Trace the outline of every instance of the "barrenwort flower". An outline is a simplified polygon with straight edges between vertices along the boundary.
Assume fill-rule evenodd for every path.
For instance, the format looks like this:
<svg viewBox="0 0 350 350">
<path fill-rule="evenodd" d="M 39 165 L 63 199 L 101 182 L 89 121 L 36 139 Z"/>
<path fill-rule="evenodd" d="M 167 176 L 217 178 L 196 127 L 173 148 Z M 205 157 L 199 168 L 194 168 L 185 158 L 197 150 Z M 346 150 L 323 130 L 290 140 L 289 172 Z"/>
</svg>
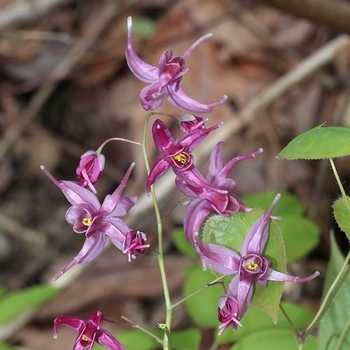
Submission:
<svg viewBox="0 0 350 350">
<path fill-rule="evenodd" d="M 236 300 L 238 304 L 238 311 L 235 317 L 239 321 L 242 317 L 250 303 L 253 290 L 253 283 L 254 281 L 262 286 L 266 286 L 268 281 L 274 281 L 304 283 L 312 280 L 319 275 L 318 271 L 307 277 L 301 278 L 297 276 L 293 276 L 270 268 L 270 261 L 262 256 L 268 238 L 270 217 L 273 209 L 280 198 L 280 194 L 278 194 L 271 205 L 267 212 L 260 216 L 249 229 L 243 241 L 238 253 L 226 247 L 210 243 L 206 243 L 202 242 L 197 233 L 194 237 L 195 242 L 194 246 L 200 257 L 203 265 L 203 269 L 209 268 L 225 276 L 235 275 L 228 287 L 229 292 Z"/>
<path fill-rule="evenodd" d="M 121 197 L 122 194 L 135 163 L 132 163 L 118 187 L 111 195 L 107 195 L 101 205 L 97 197 L 88 190 L 70 181 L 57 181 L 42 165 L 42 169 L 52 182 L 59 187 L 72 206 L 67 211 L 65 217 L 67 222 L 71 224 L 75 233 L 80 234 L 85 234 L 86 238 L 85 242 L 81 250 L 78 254 L 70 263 L 66 265 L 54 279 L 58 279 L 63 274 L 76 264 L 81 264 L 89 262 L 99 255 L 102 251 L 107 240 L 107 235 L 116 247 L 127 254 L 129 259 L 143 253 L 145 248 L 149 246 L 144 244 L 146 237 L 144 233 L 131 234 L 132 230 L 119 218 L 126 215 L 136 202 L 137 197 Z"/>
<path fill-rule="evenodd" d="M 123 346 L 111 333 L 106 330 L 102 328 L 103 322 L 103 315 L 100 311 L 96 311 L 91 315 L 87 321 L 82 320 L 76 317 L 70 316 L 63 316 L 57 317 L 54 321 L 54 338 L 57 339 L 58 335 L 58 326 L 62 325 L 67 327 L 78 332 L 78 335 L 74 344 L 73 350 L 88 350 L 92 349 L 95 343 L 96 343 L 108 350 L 126 350 Z"/>
<path fill-rule="evenodd" d="M 238 162 L 256 157 L 264 150 L 260 149 L 249 154 L 239 156 L 231 159 L 225 166 L 223 156 L 223 143 L 219 142 L 214 149 L 211 154 L 206 178 L 203 177 L 197 169 L 193 169 L 191 181 L 188 181 L 184 176 L 176 178 L 176 185 L 178 189 L 191 199 L 187 208 L 184 220 L 184 229 L 187 240 L 192 244 L 194 234 L 200 231 L 200 227 L 209 214 L 215 212 L 223 216 L 228 216 L 233 213 L 240 211 L 247 212 L 252 210 L 244 205 L 240 199 L 232 193 L 236 186 L 236 182 L 232 179 L 227 177 L 230 171 Z M 207 129 L 198 129 L 202 131 Z"/>
<path fill-rule="evenodd" d="M 93 150 L 89 150 L 82 155 L 78 166 L 76 172 L 77 177 L 83 179 L 83 183 L 81 185 L 84 187 L 89 187 L 92 191 L 92 192 L 96 194 L 96 190 L 94 185 L 100 177 L 101 173 L 104 168 L 105 163 L 105 159 L 104 155 Z"/>
<path fill-rule="evenodd" d="M 242 326 L 239 320 L 241 316 L 237 299 L 231 295 L 227 295 L 219 297 L 218 302 L 218 319 L 221 324 L 219 327 L 219 331 L 218 335 L 221 335 L 224 330 L 231 326 L 236 330 L 238 325 Z"/>
<path fill-rule="evenodd" d="M 199 39 L 181 56 L 174 56 L 171 50 L 165 51 L 160 58 L 158 66 L 153 66 L 143 61 L 137 54 L 134 48 L 132 34 L 132 18 L 128 16 L 127 23 L 128 35 L 125 53 L 128 66 L 134 75 L 143 82 L 150 84 L 141 90 L 140 97 L 140 102 L 143 108 L 147 111 L 152 111 L 159 107 L 162 103 L 165 95 L 172 104 L 182 109 L 199 113 L 209 113 L 215 107 L 223 103 L 227 98 L 226 94 L 219 100 L 208 104 L 204 104 L 192 99 L 181 89 L 180 84 L 182 77 L 191 69 L 185 66 L 185 61 L 191 53 L 193 49 L 206 39 L 212 36 L 209 34 L 205 35 Z"/>
<path fill-rule="evenodd" d="M 168 171 L 169 168 L 172 168 L 175 174 L 183 179 L 187 182 L 195 185 L 207 187 L 209 186 L 205 181 L 200 183 L 200 179 L 196 176 L 193 176 L 194 161 L 192 151 L 210 132 L 220 127 L 223 124 L 217 124 L 208 128 L 198 128 L 191 131 L 175 140 L 173 138 L 169 130 L 164 122 L 158 119 L 157 118 L 152 127 L 152 133 L 155 145 L 160 154 L 153 164 L 147 179 L 146 185 L 147 191 L 149 194 L 151 185 Z M 195 182 L 193 184 L 193 178 Z"/>
</svg>

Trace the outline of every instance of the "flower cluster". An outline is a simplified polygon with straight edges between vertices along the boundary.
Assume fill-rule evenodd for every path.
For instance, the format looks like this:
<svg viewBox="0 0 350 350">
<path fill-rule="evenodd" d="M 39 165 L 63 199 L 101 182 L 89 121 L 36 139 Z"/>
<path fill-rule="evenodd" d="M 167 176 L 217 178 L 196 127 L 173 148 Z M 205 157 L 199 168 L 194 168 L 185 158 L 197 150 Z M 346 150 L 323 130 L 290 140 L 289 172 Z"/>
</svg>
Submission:
<svg viewBox="0 0 350 350">
<path fill-rule="evenodd" d="M 196 167 L 192 151 L 212 132 L 221 127 L 222 123 L 206 127 L 207 119 L 190 113 L 208 113 L 227 99 L 226 94 L 219 100 L 205 105 L 189 97 L 180 87 L 181 78 L 190 70 L 185 63 L 192 50 L 212 34 L 205 35 L 199 39 L 181 56 L 174 56 L 171 50 L 165 51 L 160 58 L 158 66 L 153 66 L 143 61 L 137 54 L 134 48 L 132 33 L 132 20 L 130 16 L 127 20 L 127 42 L 125 50 L 126 60 L 130 69 L 137 78 L 149 85 L 141 89 L 140 102 L 145 111 L 153 111 L 161 105 L 165 96 L 174 105 L 189 112 L 182 115 L 179 121 L 179 128 L 183 135 L 175 139 L 165 123 L 159 119 L 155 120 L 152 127 L 153 140 L 159 155 L 153 164 L 146 180 L 146 192 L 150 194 L 152 185 L 171 168 L 175 176 L 175 186 L 188 198 L 184 222 L 185 236 L 189 244 L 193 244 L 202 262 L 203 269 L 209 268 L 225 276 L 233 276 L 231 281 L 218 301 L 218 318 L 221 323 L 219 334 L 231 326 L 235 331 L 241 324 L 241 320 L 251 302 L 256 283 L 265 287 L 269 281 L 289 281 L 300 283 L 310 281 L 319 275 L 318 271 L 305 279 L 274 270 L 270 266 L 270 262 L 264 255 L 265 246 L 268 239 L 270 216 L 280 197 L 278 194 L 267 212 L 260 216 L 249 229 L 238 252 L 232 250 L 226 247 L 201 241 L 200 234 L 202 224 L 212 214 L 228 217 L 237 212 L 248 212 L 252 210 L 243 203 L 234 192 L 237 183 L 228 175 L 239 162 L 254 158 L 263 152 L 261 148 L 251 153 L 234 157 L 225 164 L 223 153 L 223 143 L 219 141 L 211 152 L 206 177 Z M 145 253 L 147 246 L 145 233 L 129 228 L 122 219 L 136 203 L 137 197 L 121 197 L 135 163 L 129 167 L 119 185 L 112 194 L 106 196 L 101 205 L 96 195 L 95 183 L 99 180 L 106 159 L 100 152 L 109 139 L 96 151 L 88 151 L 82 155 L 75 173 L 81 182 L 57 180 L 43 166 L 42 169 L 48 177 L 63 193 L 71 205 L 65 216 L 67 222 L 71 224 L 75 233 L 85 235 L 85 242 L 81 250 L 74 259 L 61 270 L 55 280 L 75 265 L 90 262 L 102 252 L 108 237 L 117 248 L 127 255 L 129 261 L 139 255 Z M 54 336 L 57 337 L 57 327 L 61 324 L 79 332 L 73 350 L 91 349 L 95 342 L 110 350 L 123 350 L 123 346 L 108 332 L 102 328 L 103 314 L 97 310 L 87 321 L 68 316 L 57 317 L 54 322 Z"/>
</svg>

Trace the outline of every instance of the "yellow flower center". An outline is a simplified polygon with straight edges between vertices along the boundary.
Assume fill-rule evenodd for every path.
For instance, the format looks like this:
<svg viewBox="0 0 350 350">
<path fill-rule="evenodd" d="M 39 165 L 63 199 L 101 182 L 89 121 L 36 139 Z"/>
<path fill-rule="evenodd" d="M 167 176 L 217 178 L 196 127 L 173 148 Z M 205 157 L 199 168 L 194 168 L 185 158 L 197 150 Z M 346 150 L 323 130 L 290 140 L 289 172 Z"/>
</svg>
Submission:
<svg viewBox="0 0 350 350">
<path fill-rule="evenodd" d="M 246 269 L 250 271 L 256 271 L 258 269 L 259 265 L 253 261 L 249 262 L 246 265 Z"/>
<path fill-rule="evenodd" d="M 91 340 L 85 336 L 83 334 L 81 337 L 82 341 L 89 342 L 91 342 Z"/>
<path fill-rule="evenodd" d="M 185 165 L 187 162 L 187 155 L 183 153 L 179 153 L 175 155 L 174 154 L 173 158 L 175 161 L 181 164 Z"/>
<path fill-rule="evenodd" d="M 89 227 L 91 224 L 91 218 L 83 218 L 82 220 L 82 224 L 85 226 Z"/>
</svg>

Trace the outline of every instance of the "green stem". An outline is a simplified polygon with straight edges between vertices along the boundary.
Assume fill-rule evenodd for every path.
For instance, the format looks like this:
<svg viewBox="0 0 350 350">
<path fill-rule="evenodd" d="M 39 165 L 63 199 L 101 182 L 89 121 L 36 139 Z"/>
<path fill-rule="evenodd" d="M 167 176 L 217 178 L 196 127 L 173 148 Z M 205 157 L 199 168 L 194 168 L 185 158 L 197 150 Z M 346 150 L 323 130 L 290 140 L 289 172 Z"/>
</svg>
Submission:
<svg viewBox="0 0 350 350">
<path fill-rule="evenodd" d="M 341 182 L 337 171 L 333 160 L 334 159 L 330 158 L 330 163 L 335 177 L 341 193 L 346 202 L 348 208 L 349 214 L 350 212 L 350 206 L 347 195 L 346 195 L 345 191 Z"/>
<path fill-rule="evenodd" d="M 174 308 L 178 306 L 183 303 L 183 302 L 187 300 L 204 290 L 220 281 L 226 277 L 227 276 L 220 276 L 212 282 L 209 283 L 204 286 L 196 291 L 172 305 L 172 308 Z"/>
<path fill-rule="evenodd" d="M 327 293 L 317 313 L 314 318 L 304 332 L 301 334 L 300 339 L 304 342 L 307 337 L 313 330 L 318 324 L 328 309 L 338 291 L 343 284 L 347 277 L 350 271 L 349 261 L 350 259 L 350 252 L 349 252 L 342 267 L 340 271 Z"/>
<path fill-rule="evenodd" d="M 163 289 L 165 303 L 166 309 L 166 320 L 165 325 L 167 330 L 164 334 L 163 343 L 163 350 L 171 350 L 169 334 L 171 328 L 172 312 L 172 308 L 170 296 L 165 268 L 163 246 L 163 237 L 162 224 L 160 212 L 158 203 L 155 192 L 153 186 L 151 186 L 151 192 L 155 213 L 157 226 L 158 242 L 158 253 L 157 255 Z M 142 149 L 146 167 L 147 173 L 148 175 L 150 171 L 146 148 L 146 143 L 147 127 L 149 119 L 152 113 L 148 112 L 145 119 L 145 123 L 143 132 Z"/>
<path fill-rule="evenodd" d="M 111 138 L 103 142 L 97 150 L 96 153 L 101 153 L 102 151 L 102 150 L 106 144 L 112 141 L 121 141 L 133 144 L 140 146 L 142 146 L 143 145 L 138 142 L 137 142 L 130 140 L 122 138 L 117 138 Z"/>
<path fill-rule="evenodd" d="M 350 318 L 349 318 L 340 335 L 338 341 L 334 350 L 340 350 L 342 344 L 350 326 Z"/>
<path fill-rule="evenodd" d="M 294 325 L 292 321 L 289 317 L 287 313 L 283 307 L 281 303 L 280 302 L 280 306 L 279 306 L 281 311 L 285 317 L 287 321 L 291 327 L 293 331 L 294 332 L 297 339 L 299 339 L 300 335 L 298 331 Z"/>
</svg>

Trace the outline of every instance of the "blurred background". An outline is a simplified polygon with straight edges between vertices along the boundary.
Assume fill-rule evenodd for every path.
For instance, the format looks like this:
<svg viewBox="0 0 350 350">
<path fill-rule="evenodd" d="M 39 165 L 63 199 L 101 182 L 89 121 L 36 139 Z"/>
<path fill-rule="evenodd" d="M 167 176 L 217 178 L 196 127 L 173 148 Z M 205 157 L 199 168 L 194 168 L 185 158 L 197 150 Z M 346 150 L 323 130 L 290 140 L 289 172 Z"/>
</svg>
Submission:
<svg viewBox="0 0 350 350">
<path fill-rule="evenodd" d="M 210 103 L 227 93 L 228 101 L 208 115 L 207 126 L 222 122 L 231 129 L 224 141 L 225 159 L 264 147 L 264 153 L 254 160 L 241 163 L 231 173 L 237 184 L 236 194 L 245 195 L 261 191 L 285 191 L 295 194 L 304 205 L 306 215 L 320 226 L 322 234 L 319 246 L 303 261 L 294 266 L 295 272 L 306 274 L 317 269 L 324 272 L 329 254 L 329 229 L 336 229 L 329 206 L 340 195 L 328 163 L 324 161 L 283 161 L 275 158 L 279 151 L 297 135 L 319 124 L 350 126 L 350 46 L 346 34 L 350 32 L 350 2 L 341 2 L 343 9 L 336 4 L 330 10 L 321 3 L 319 11 L 306 11 L 308 15 L 279 5 L 278 1 L 193 0 L 166 1 L 162 0 L 122 1 L 94 0 L 0 0 L 0 284 L 9 292 L 51 281 L 52 277 L 78 253 L 84 238 L 74 234 L 64 215 L 69 206 L 61 192 L 45 176 L 39 168 L 42 164 L 58 179 L 74 180 L 79 157 L 87 150 L 96 149 L 109 137 L 122 137 L 141 142 L 145 112 L 140 106 L 138 96 L 143 84 L 132 75 L 126 64 L 124 53 L 126 38 L 126 16 L 133 16 L 135 49 L 146 62 L 156 66 L 162 52 L 171 47 L 175 55 L 182 55 L 196 39 L 210 31 L 214 35 L 194 50 L 186 63 L 192 70 L 182 79 L 182 87 L 188 95 L 204 103 Z M 59 343 L 52 340 L 52 320 L 59 315 L 73 315 L 85 318 L 98 308 L 115 321 L 108 329 L 117 330 L 130 328 L 129 324 L 118 317 L 123 315 L 144 326 L 154 326 L 163 319 L 162 291 L 156 258 L 151 251 L 131 263 L 116 249 L 108 248 L 80 273 L 65 282 L 56 282 L 62 291 L 56 298 L 18 324 L 5 331 L 4 336 L 10 344 L 37 350 L 70 349 L 77 334 L 62 328 Z M 144 162 L 139 148 L 126 143 L 112 142 L 105 146 L 106 168 L 97 186 L 99 199 L 114 190 L 131 162 L 137 164 L 124 194 L 144 196 L 145 184 Z M 159 187 L 162 214 L 172 211 L 164 217 L 166 260 L 172 296 L 179 297 L 184 278 L 181 270 L 191 263 L 190 259 L 179 254 L 172 244 L 171 237 L 174 228 L 181 225 L 184 209 L 180 207 L 170 210 L 181 197 L 175 189 Z M 136 209 L 127 218 L 134 228 L 148 233 L 148 243 L 156 245 L 156 229 L 152 208 L 147 204 L 144 211 Z M 317 309 L 323 279 L 302 290 L 288 291 L 286 296 Z M 350 162 L 345 158 L 335 161 L 346 188 L 350 174 Z M 182 328 L 190 323 L 181 307 L 176 309 L 174 327 Z M 182 112 L 166 102 L 158 110 L 179 117 Z M 172 118 L 161 117 L 176 136 L 180 135 Z M 207 155 L 202 154 L 198 166 L 205 171 Z M 339 237 L 338 242 L 345 252 L 348 248 L 348 241 Z M 203 144 L 216 143 L 214 131 Z M 149 154 L 152 161 L 156 155 L 149 138 Z M 328 47 L 327 55 L 319 57 L 316 53 Z M 297 69 L 309 61 L 300 77 Z M 313 1 L 304 3 L 312 9 Z M 337 17 L 339 8 L 343 16 Z"/>
</svg>

